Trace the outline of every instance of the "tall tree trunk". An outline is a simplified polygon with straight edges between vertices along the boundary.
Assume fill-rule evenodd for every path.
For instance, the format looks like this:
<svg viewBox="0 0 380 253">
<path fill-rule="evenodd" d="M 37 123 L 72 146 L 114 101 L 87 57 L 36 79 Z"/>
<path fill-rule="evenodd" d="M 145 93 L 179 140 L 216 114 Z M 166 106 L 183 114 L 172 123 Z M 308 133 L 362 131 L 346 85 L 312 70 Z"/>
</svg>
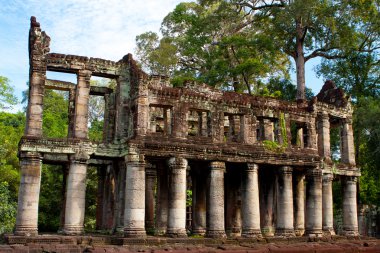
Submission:
<svg viewBox="0 0 380 253">
<path fill-rule="evenodd" d="M 296 32 L 297 36 L 296 41 L 296 51 L 294 59 L 295 59 L 296 66 L 297 88 L 297 101 L 300 100 L 305 100 L 305 61 L 303 48 L 304 36 L 304 30 L 302 26 L 302 21 L 297 19 L 296 23 L 296 27 L 297 31 Z"/>
</svg>

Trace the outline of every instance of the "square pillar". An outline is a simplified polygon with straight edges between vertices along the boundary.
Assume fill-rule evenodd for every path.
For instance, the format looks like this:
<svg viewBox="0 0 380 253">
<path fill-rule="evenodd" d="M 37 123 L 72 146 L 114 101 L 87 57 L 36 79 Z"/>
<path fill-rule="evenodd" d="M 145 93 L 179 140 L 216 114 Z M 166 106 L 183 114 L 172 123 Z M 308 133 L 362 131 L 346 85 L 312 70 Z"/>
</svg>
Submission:
<svg viewBox="0 0 380 253">
<path fill-rule="evenodd" d="M 145 201 L 145 225 L 146 231 L 153 234 L 155 229 L 154 215 L 155 213 L 155 188 L 157 177 L 156 168 L 153 164 L 147 163 L 146 166 L 145 176 L 146 180 Z"/>
<path fill-rule="evenodd" d="M 30 236 L 34 236 L 38 234 L 38 212 L 39 198 L 41 179 L 41 172 L 42 158 L 39 153 L 25 152 L 27 153 L 22 152 L 20 158 L 20 163 L 21 167 L 20 171 L 21 177 L 18 197 L 18 201 L 16 223 L 14 233 L 16 235 Z"/>
<path fill-rule="evenodd" d="M 343 123 L 342 130 L 342 156 L 341 158 L 343 163 L 349 164 L 351 165 L 355 165 L 355 150 L 353 134 L 352 121 L 352 119 L 347 118 L 342 120 L 342 125 Z"/>
<path fill-rule="evenodd" d="M 76 90 L 75 103 L 74 138 L 88 139 L 88 105 L 89 101 L 90 87 L 91 71 L 85 70 L 79 70 L 77 76 L 77 83 Z"/>
<path fill-rule="evenodd" d="M 323 112 L 318 119 L 318 148 L 319 154 L 320 156 L 325 158 L 326 161 L 331 161 L 330 140 L 330 124 L 329 117 L 328 113 L 324 112 Z"/>
</svg>

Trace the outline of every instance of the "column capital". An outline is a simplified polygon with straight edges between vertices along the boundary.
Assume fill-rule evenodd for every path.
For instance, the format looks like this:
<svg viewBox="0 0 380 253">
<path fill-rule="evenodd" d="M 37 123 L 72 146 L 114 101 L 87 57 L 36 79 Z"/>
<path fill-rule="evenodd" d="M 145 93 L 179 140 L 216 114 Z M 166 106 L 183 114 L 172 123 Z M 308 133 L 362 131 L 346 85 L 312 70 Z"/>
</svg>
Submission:
<svg viewBox="0 0 380 253">
<path fill-rule="evenodd" d="M 92 73 L 90 70 L 82 69 L 83 70 L 78 70 L 77 74 L 78 78 L 80 77 L 84 78 L 89 81 L 91 77 Z"/>
<path fill-rule="evenodd" d="M 259 168 L 258 164 L 254 163 L 247 163 L 247 166 L 246 171 L 249 172 L 253 172 L 257 173 Z"/>
<path fill-rule="evenodd" d="M 333 174 L 323 174 L 322 179 L 323 179 L 323 183 L 328 183 L 332 182 L 333 178 L 334 178 Z"/>
<path fill-rule="evenodd" d="M 168 165 L 170 170 L 179 169 L 187 169 L 188 163 L 187 159 L 179 157 L 172 157 L 168 159 L 167 162 Z"/>
<path fill-rule="evenodd" d="M 353 122 L 353 121 L 352 117 L 349 117 L 342 119 L 342 123 L 348 124 L 352 124 Z"/>
<path fill-rule="evenodd" d="M 278 170 L 279 173 L 282 174 L 292 174 L 293 170 L 293 168 L 289 166 L 281 166 Z"/>
<path fill-rule="evenodd" d="M 349 184 L 356 184 L 358 179 L 358 177 L 354 176 L 344 176 L 344 178 L 343 178 L 346 183 Z"/>
<path fill-rule="evenodd" d="M 209 165 L 210 169 L 213 170 L 221 170 L 225 171 L 226 168 L 225 163 L 226 162 L 220 161 L 211 161 Z"/>
<path fill-rule="evenodd" d="M 20 158 L 24 158 L 34 160 L 42 160 L 43 157 L 41 153 L 37 152 L 20 152 Z"/>
<path fill-rule="evenodd" d="M 322 178 L 322 170 L 318 168 L 315 168 L 307 170 L 306 175 L 306 177 L 308 181 L 313 180 L 319 179 Z"/>
</svg>

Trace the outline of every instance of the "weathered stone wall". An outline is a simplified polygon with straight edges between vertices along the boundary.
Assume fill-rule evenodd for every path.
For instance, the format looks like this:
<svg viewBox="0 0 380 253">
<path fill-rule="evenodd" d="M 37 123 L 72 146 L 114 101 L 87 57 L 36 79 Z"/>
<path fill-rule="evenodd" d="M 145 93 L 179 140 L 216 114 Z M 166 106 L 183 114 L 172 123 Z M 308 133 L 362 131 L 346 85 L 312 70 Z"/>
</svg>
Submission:
<svg viewBox="0 0 380 253">
<path fill-rule="evenodd" d="M 118 62 L 72 55 L 49 53 L 50 38 L 40 29 L 40 25 L 32 17 L 30 35 L 30 91 L 25 135 L 20 142 L 19 150 L 22 167 L 20 193 L 26 193 L 19 197 L 18 216 L 15 233 L 22 235 L 37 235 L 38 204 L 40 177 L 40 163 L 51 162 L 68 166 L 64 195 L 65 209 L 62 227 L 63 234 L 82 235 L 85 212 L 85 196 L 87 169 L 89 165 L 97 165 L 99 179 L 98 192 L 97 227 L 130 237 L 144 237 L 146 233 L 165 234 L 172 237 L 186 237 L 188 232 L 213 238 L 278 236 L 293 237 L 305 234 L 311 237 L 334 235 L 332 211 L 332 196 L 331 181 L 332 175 L 339 175 L 344 183 L 344 194 L 343 235 L 358 235 L 356 181 L 361 171 L 356 167 L 353 149 L 352 110 L 350 102 L 343 92 L 330 82 L 326 82 L 319 94 L 310 101 L 298 102 L 287 102 L 276 99 L 221 91 L 202 84 L 188 82 L 182 87 L 172 87 L 168 79 L 160 76 L 149 76 L 140 69 L 129 53 Z M 69 91 L 69 132 L 67 138 L 57 139 L 45 138 L 42 134 L 43 99 L 44 89 L 57 89 Z M 104 96 L 106 108 L 104 119 L 103 142 L 93 144 L 88 138 L 88 99 L 90 95 Z M 341 129 L 341 144 L 342 164 L 332 163 L 330 148 L 330 130 L 333 126 Z M 77 84 L 46 79 L 46 70 L 77 74 Z M 91 75 L 116 79 L 116 88 L 90 86 Z M 193 189 L 191 227 L 187 226 L 186 189 Z"/>
</svg>

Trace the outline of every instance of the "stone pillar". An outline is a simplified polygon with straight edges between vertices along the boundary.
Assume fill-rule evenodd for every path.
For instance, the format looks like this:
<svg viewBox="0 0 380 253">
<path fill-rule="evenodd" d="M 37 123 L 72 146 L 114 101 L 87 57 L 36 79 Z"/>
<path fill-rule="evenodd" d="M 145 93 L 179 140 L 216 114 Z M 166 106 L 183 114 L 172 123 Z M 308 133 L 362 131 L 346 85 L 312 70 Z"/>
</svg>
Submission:
<svg viewBox="0 0 380 253">
<path fill-rule="evenodd" d="M 274 141 L 274 127 L 273 122 L 269 119 L 263 119 L 264 131 L 264 136 L 265 140 Z"/>
<path fill-rule="evenodd" d="M 16 235 L 33 236 L 37 235 L 38 231 L 38 212 L 39 198 L 41 178 L 41 161 L 42 157 L 39 153 L 25 152 L 27 153 L 22 152 L 20 158 L 20 170 L 21 178 L 18 197 L 17 216 L 16 220 L 16 224 L 14 234 Z"/>
<path fill-rule="evenodd" d="M 225 231 L 224 216 L 224 183 L 225 163 L 223 162 L 214 161 L 210 163 L 210 172 L 208 180 L 209 182 L 209 186 L 207 202 L 207 229 L 206 236 L 214 238 L 221 238 L 226 237 Z"/>
<path fill-rule="evenodd" d="M 276 236 L 294 236 L 294 231 L 293 224 L 294 226 L 293 217 L 294 213 L 293 212 L 293 204 L 292 181 L 292 168 L 288 166 L 283 166 L 278 170 L 277 181 L 277 186 L 276 190 L 277 194 L 277 207 Z"/>
<path fill-rule="evenodd" d="M 192 234 L 197 235 L 204 235 L 206 232 L 206 192 L 207 178 L 204 172 L 200 169 L 201 170 L 193 171 L 192 185 L 193 183 L 193 191 L 192 195 L 193 199 L 192 222 Z"/>
<path fill-rule="evenodd" d="M 77 80 L 75 103 L 75 113 L 74 136 L 76 138 L 87 139 L 88 129 L 88 106 L 90 90 L 91 71 L 83 70 L 78 70 Z"/>
<path fill-rule="evenodd" d="M 225 182 L 227 190 L 225 196 L 226 205 L 225 212 L 226 212 L 225 216 L 225 220 L 226 232 L 228 237 L 236 237 L 241 236 L 241 201 L 242 203 L 241 196 L 241 184 L 242 178 L 241 171 L 237 168 L 231 168 L 231 170 L 228 170 Z"/>
<path fill-rule="evenodd" d="M 250 237 L 261 236 L 260 223 L 260 217 L 259 196 L 258 173 L 258 165 L 256 164 L 248 163 L 247 165 L 246 174 L 243 178 L 243 190 L 242 213 L 242 237 Z"/>
<path fill-rule="evenodd" d="M 307 170 L 307 176 L 306 199 L 306 229 L 305 234 L 309 235 L 320 236 L 322 235 L 322 170 L 318 169 Z"/>
<path fill-rule="evenodd" d="M 75 97 L 76 92 L 75 88 L 70 88 L 69 93 L 69 99 L 68 118 L 68 136 L 69 138 L 73 138 L 74 137 L 75 121 Z"/>
<path fill-rule="evenodd" d="M 299 127 L 297 130 L 297 146 L 301 148 L 304 148 L 304 139 L 303 135 L 304 135 L 303 127 Z"/>
<path fill-rule="evenodd" d="M 71 235 L 82 234 L 84 231 L 85 202 L 86 186 L 87 160 L 83 157 L 74 156 L 70 162 L 69 174 L 68 175 L 66 195 L 67 197 L 66 201 L 65 214 L 65 222 L 63 230 L 63 234 Z"/>
<path fill-rule="evenodd" d="M 352 124 L 352 119 L 347 118 L 343 120 L 342 133 L 342 152 L 341 150 L 342 158 L 342 162 L 348 164 L 355 165 L 355 152 L 354 147 L 355 149 L 354 142 Z"/>
<path fill-rule="evenodd" d="M 187 237 L 186 230 L 186 171 L 188 163 L 186 159 L 175 157 L 173 157 L 168 160 L 169 170 L 170 170 L 169 193 L 169 203 L 168 218 L 167 235 L 171 237 Z"/>
<path fill-rule="evenodd" d="M 305 176 L 301 174 L 302 175 L 295 175 L 294 178 L 294 225 L 295 235 L 297 236 L 301 236 L 304 234 L 305 230 L 305 194 L 304 189 L 305 187 L 304 182 Z"/>
<path fill-rule="evenodd" d="M 319 154 L 320 156 L 325 158 L 327 161 L 331 161 L 330 142 L 330 125 L 329 116 L 328 114 L 324 112 L 324 113 L 320 115 L 320 117 L 318 121 L 318 146 Z"/>
<path fill-rule="evenodd" d="M 323 176 L 322 189 L 322 225 L 323 233 L 327 235 L 335 235 L 335 234 L 333 226 L 333 198 L 332 185 L 333 175 L 331 174 L 324 174 Z"/>
<path fill-rule="evenodd" d="M 273 236 L 275 231 L 274 226 L 275 199 L 275 192 L 274 175 L 273 171 L 269 171 L 264 169 L 260 171 L 260 189 L 259 194 L 261 195 L 260 202 L 260 218 L 262 229 L 262 234 L 265 236 Z"/>
<path fill-rule="evenodd" d="M 118 211 L 116 216 L 115 214 L 116 220 L 115 224 L 116 226 L 116 232 L 119 233 L 123 233 L 124 229 L 124 218 L 125 202 L 125 198 L 126 178 L 126 165 L 124 161 L 119 161 L 117 162 L 119 171 L 118 174 Z"/>
<path fill-rule="evenodd" d="M 61 207 L 60 216 L 60 225 L 58 231 L 58 233 L 62 233 L 64 225 L 65 219 L 65 213 L 66 199 L 66 195 L 67 181 L 69 170 L 69 166 L 68 164 L 64 164 L 63 166 L 62 164 L 62 170 L 63 176 L 61 194 L 62 198 L 61 200 L 61 204 L 60 209 Z"/>
<path fill-rule="evenodd" d="M 146 180 L 145 201 L 145 227 L 147 232 L 149 232 L 153 233 L 155 228 L 154 216 L 155 212 L 155 188 L 157 176 L 156 169 L 152 164 L 147 164 L 146 169 Z"/>
<path fill-rule="evenodd" d="M 157 164 L 157 171 L 158 175 L 157 180 L 157 197 L 156 220 L 156 229 L 155 233 L 158 235 L 163 235 L 165 234 L 167 229 L 168 211 L 168 175 L 166 166 L 165 166 L 160 162 L 158 163 Z"/>
<path fill-rule="evenodd" d="M 357 201 L 357 177 L 347 176 L 342 179 L 343 185 L 343 231 L 344 235 L 349 236 L 358 236 L 358 224 Z"/>
<path fill-rule="evenodd" d="M 105 169 L 101 167 L 97 168 L 98 185 L 97 188 L 97 195 L 96 218 L 96 229 L 99 230 L 103 229 L 104 228 L 103 215 L 103 204 L 104 204 L 103 200 L 104 196 L 105 178 Z"/>
<path fill-rule="evenodd" d="M 131 148 L 130 147 L 129 153 L 126 158 L 126 181 L 125 200 L 124 223 L 124 237 L 143 237 L 146 235 L 145 228 L 145 162 L 144 157 Z"/>
</svg>

